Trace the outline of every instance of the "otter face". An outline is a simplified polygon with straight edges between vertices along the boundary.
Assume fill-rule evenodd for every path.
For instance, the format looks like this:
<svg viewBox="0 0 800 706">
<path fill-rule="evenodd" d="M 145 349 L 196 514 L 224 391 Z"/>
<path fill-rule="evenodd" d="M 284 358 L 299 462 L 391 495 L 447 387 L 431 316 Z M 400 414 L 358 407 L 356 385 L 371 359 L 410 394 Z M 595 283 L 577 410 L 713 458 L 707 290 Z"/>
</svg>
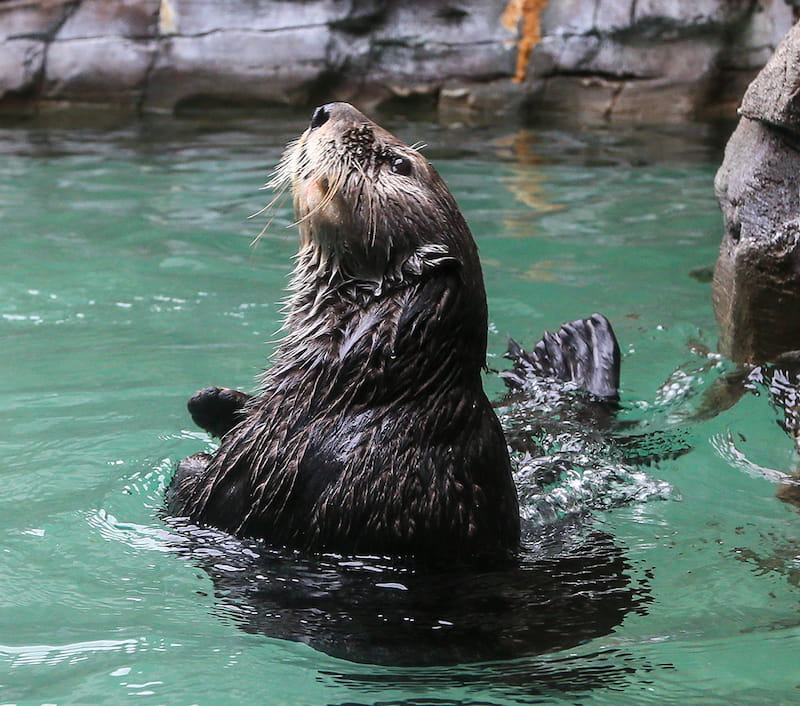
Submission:
<svg viewBox="0 0 800 706">
<path fill-rule="evenodd" d="M 401 270 L 407 262 L 432 253 L 440 258 L 449 252 L 446 233 L 463 232 L 466 226 L 448 189 L 436 171 L 419 152 L 401 141 L 346 103 L 332 103 L 316 108 L 307 131 L 286 152 L 271 183 L 275 188 L 291 185 L 302 246 L 319 248 L 324 259 L 333 259 L 337 269 L 353 279 L 382 281 L 388 272 Z"/>
</svg>

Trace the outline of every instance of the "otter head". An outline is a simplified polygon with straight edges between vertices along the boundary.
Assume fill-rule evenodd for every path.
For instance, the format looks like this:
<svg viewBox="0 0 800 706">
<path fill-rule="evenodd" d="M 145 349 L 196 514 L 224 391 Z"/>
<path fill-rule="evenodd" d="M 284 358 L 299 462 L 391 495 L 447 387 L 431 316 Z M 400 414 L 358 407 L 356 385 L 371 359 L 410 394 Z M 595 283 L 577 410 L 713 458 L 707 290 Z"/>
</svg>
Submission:
<svg viewBox="0 0 800 706">
<path fill-rule="evenodd" d="M 306 132 L 287 149 L 272 182 L 273 186 L 291 186 L 301 238 L 301 249 L 314 249 L 318 260 L 347 279 L 374 285 L 378 289 L 446 263 L 455 262 L 470 269 L 477 266 L 477 256 L 471 236 L 450 192 L 437 172 L 421 154 L 373 122 L 348 103 L 332 103 L 316 108 Z"/>
</svg>

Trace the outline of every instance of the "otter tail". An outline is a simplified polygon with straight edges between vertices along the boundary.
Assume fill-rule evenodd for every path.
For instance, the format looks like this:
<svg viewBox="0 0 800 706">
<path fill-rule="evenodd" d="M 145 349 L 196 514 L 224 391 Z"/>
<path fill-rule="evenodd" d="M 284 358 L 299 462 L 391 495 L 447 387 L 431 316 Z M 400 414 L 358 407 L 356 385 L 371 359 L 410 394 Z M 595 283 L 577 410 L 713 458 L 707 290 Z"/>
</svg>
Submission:
<svg viewBox="0 0 800 706">
<path fill-rule="evenodd" d="M 512 370 L 500 373 L 510 391 L 523 390 L 529 377 L 551 378 L 574 384 L 579 388 L 599 398 L 611 401 L 619 400 L 620 360 L 619 346 L 610 322 L 601 314 L 594 314 L 590 318 L 573 321 L 565 324 L 555 333 L 546 332 L 531 352 L 522 349 L 513 339 L 509 339 L 509 347 L 506 356 L 514 362 Z"/>
</svg>

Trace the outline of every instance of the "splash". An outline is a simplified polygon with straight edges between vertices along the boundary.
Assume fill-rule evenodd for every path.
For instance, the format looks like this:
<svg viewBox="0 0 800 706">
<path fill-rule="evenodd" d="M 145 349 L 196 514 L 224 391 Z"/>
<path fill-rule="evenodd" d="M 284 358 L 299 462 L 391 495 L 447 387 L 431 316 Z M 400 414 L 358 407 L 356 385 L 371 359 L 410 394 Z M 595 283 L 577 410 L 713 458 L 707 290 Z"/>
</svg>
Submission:
<svg viewBox="0 0 800 706">
<path fill-rule="evenodd" d="M 583 393 L 559 381 L 529 377 L 523 394 L 509 396 L 498 410 L 516 467 L 515 480 L 518 490 L 521 516 L 530 526 L 539 527 L 565 517 L 642 502 L 677 499 L 679 495 L 672 485 L 645 472 L 638 465 L 650 465 L 685 452 L 690 447 L 680 434 L 669 430 L 654 429 L 632 433 L 619 428 L 616 406 Z"/>
</svg>

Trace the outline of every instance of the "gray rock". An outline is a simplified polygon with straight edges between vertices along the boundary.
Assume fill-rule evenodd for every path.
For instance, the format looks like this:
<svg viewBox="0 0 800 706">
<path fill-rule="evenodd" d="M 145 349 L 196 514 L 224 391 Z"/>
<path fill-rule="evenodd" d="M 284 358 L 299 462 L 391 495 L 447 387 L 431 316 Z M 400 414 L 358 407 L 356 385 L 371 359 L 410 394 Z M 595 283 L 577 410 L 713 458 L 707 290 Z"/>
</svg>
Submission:
<svg viewBox="0 0 800 706">
<path fill-rule="evenodd" d="M 741 115 L 800 134 L 800 24 L 796 24 L 789 32 L 776 50 L 773 56 L 751 84 L 744 96 L 740 110 Z"/>
<path fill-rule="evenodd" d="M 754 3 L 749 0 L 728 0 L 722 3 L 715 0 L 659 0 L 637 0 L 631 23 L 635 26 L 649 26 L 655 31 L 672 34 L 685 35 L 689 32 L 695 34 L 699 31 L 714 32 L 730 27 L 747 18 L 753 10 Z"/>
<path fill-rule="evenodd" d="M 69 1 L 44 3 L 32 0 L 20 2 L 0 2 L 0 110 L 28 112 L 27 104 L 38 88 L 42 76 L 47 43 L 68 14 L 70 7 Z"/>
<path fill-rule="evenodd" d="M 597 0 L 595 15 L 593 23 L 593 29 L 600 34 L 611 34 L 622 31 L 630 27 L 634 21 L 635 12 L 638 2 L 620 2 L 617 0 Z"/>
<path fill-rule="evenodd" d="M 597 1 L 588 0 L 562 0 L 558 2 L 549 2 L 541 15 L 542 30 L 543 36 L 584 36 L 595 32 L 595 18 L 597 11 Z M 622 12 L 630 16 L 630 9 L 633 0 L 626 0 L 615 4 L 624 8 Z"/>
<path fill-rule="evenodd" d="M 635 80 L 625 81 L 621 89 L 615 97 L 609 116 L 609 121 L 617 123 L 648 124 L 652 125 L 682 122 L 697 112 L 697 106 L 702 100 L 702 83 L 689 84 L 673 78 L 658 78 L 650 80 Z"/>
<path fill-rule="evenodd" d="M 598 117 L 605 121 L 681 121 L 721 109 L 730 111 L 740 94 L 732 95 L 726 85 L 742 86 L 764 62 L 764 37 L 774 26 L 764 19 L 780 17 L 784 32 L 791 22 L 789 16 L 780 13 L 788 6 L 781 0 L 757 6 L 747 0 L 731 0 L 727 3 L 705 0 L 690 3 L 666 0 L 639 0 L 632 2 L 597 0 L 593 3 L 575 3 L 569 1 L 550 4 L 544 14 L 546 35 L 535 50 L 532 65 L 535 74 L 604 79 L 607 85 L 593 81 L 547 81 L 549 89 L 540 94 L 541 108 L 558 110 L 562 106 L 587 100 L 590 114 L 593 105 L 602 110 Z M 749 45 L 743 46 L 743 39 L 759 43 L 758 50 Z M 597 86 L 611 89 L 607 100 Z M 574 96 L 567 95 L 571 84 L 577 90 Z M 749 25 L 752 21 L 760 23 L 758 32 Z M 538 83 L 534 74 L 530 83 Z M 579 110 L 582 119 L 587 111 Z"/>
<path fill-rule="evenodd" d="M 187 37 L 207 34 L 223 30 L 238 30 L 256 32 L 276 32 L 325 26 L 348 17 L 351 3 L 332 0 L 161 0 L 161 14 L 165 21 L 161 25 L 161 34 L 175 34 Z M 286 57 L 288 63 L 292 56 L 291 52 Z"/>
<path fill-rule="evenodd" d="M 0 3 L 0 40 L 13 39 L 27 39 L 46 40 L 51 39 L 57 29 L 69 15 L 75 4 L 74 0 L 52 0 L 45 2 L 38 0 L 7 0 Z"/>
<path fill-rule="evenodd" d="M 132 39 L 153 38 L 157 35 L 160 4 L 160 0 L 82 0 L 66 18 L 58 30 L 55 40 L 67 40 L 89 38 L 112 37 L 116 36 Z"/>
<path fill-rule="evenodd" d="M 263 101 L 287 104 L 305 104 L 312 86 L 326 68 L 327 27 L 310 26 L 271 32 L 252 32 L 244 30 L 229 30 L 193 37 L 175 36 L 163 41 L 149 77 L 147 95 L 143 106 L 145 110 L 168 112 L 191 103 L 215 102 L 242 103 Z M 293 57 L 291 62 L 286 61 L 287 56 Z"/>
<path fill-rule="evenodd" d="M 0 42 L 0 97 L 0 101 L 8 94 L 22 94 L 32 89 L 42 70 L 45 46 L 44 42 L 28 39 L 17 39 Z"/>
<path fill-rule="evenodd" d="M 367 44 L 362 44 L 355 63 L 348 55 L 352 40 L 352 32 L 336 29 L 339 61 L 335 64 L 346 77 L 359 75 L 366 85 L 376 86 L 383 84 L 393 96 L 435 93 L 453 81 L 477 83 L 503 76 L 508 80 L 514 74 L 516 57 L 515 34 L 503 26 L 501 19 L 503 3 L 467 0 L 453 7 L 443 2 L 415 3 L 387 3 L 385 10 L 370 32 Z"/>
<path fill-rule="evenodd" d="M 55 41 L 49 46 L 44 83 L 44 96 L 46 100 L 59 102 L 92 103 L 117 107 L 137 108 L 143 92 L 146 78 L 155 49 L 154 42 L 132 40 L 115 37 Z"/>
<path fill-rule="evenodd" d="M 602 75 L 614 76 L 633 79 L 648 79 L 667 78 L 676 81 L 693 81 L 711 74 L 721 43 L 719 38 L 689 38 L 677 40 L 636 46 L 622 43 L 603 43 L 593 60 L 594 71 Z"/>
<path fill-rule="evenodd" d="M 520 112 L 524 95 L 517 85 L 505 79 L 486 81 L 477 83 L 453 80 L 444 85 L 438 93 L 437 107 L 440 120 L 447 124 L 465 123 L 470 124 L 478 124 L 497 123 L 510 113 L 515 114 Z"/>
<path fill-rule="evenodd" d="M 793 9 L 788 0 L 558 0 L 522 5 L 503 0 L 228 0 L 7 0 L 0 2 L 0 86 L 4 96 L 26 96 L 31 105 L 82 103 L 128 105 L 133 110 L 172 111 L 193 103 L 301 103 L 343 98 L 370 107 L 389 100 L 420 101 L 448 113 L 485 115 L 494 120 L 505 102 L 507 115 L 525 107 L 533 113 L 568 108 L 567 116 L 594 121 L 692 118 L 711 103 L 729 105 L 736 99 L 733 89 L 721 90 L 721 79 L 738 88 L 759 69 L 791 21 Z M 42 42 L 43 48 L 12 42 Z"/>
<path fill-rule="evenodd" d="M 736 362 L 754 364 L 770 361 L 789 351 L 800 350 L 800 192 L 798 185 L 800 170 L 800 115 L 795 104 L 800 62 L 800 26 L 794 26 L 773 58 L 748 89 L 739 125 L 727 144 L 724 160 L 715 178 L 715 190 L 723 214 L 725 229 L 714 273 L 713 304 L 720 331 L 720 350 Z"/>
<path fill-rule="evenodd" d="M 783 37 L 793 24 L 794 18 L 800 16 L 788 3 L 780 1 L 758 3 L 746 22 L 741 23 L 736 32 L 736 40 L 727 43 L 720 57 L 720 67 L 738 70 L 756 69 L 750 79 L 767 63 Z"/>
<path fill-rule="evenodd" d="M 615 100 L 623 85 L 623 81 L 595 76 L 582 76 L 556 75 L 546 79 L 532 90 L 528 89 L 532 97 L 526 107 L 529 117 L 535 120 L 539 116 L 547 116 L 552 113 L 568 116 L 568 121 L 583 125 L 607 122 L 610 118 Z"/>
</svg>

